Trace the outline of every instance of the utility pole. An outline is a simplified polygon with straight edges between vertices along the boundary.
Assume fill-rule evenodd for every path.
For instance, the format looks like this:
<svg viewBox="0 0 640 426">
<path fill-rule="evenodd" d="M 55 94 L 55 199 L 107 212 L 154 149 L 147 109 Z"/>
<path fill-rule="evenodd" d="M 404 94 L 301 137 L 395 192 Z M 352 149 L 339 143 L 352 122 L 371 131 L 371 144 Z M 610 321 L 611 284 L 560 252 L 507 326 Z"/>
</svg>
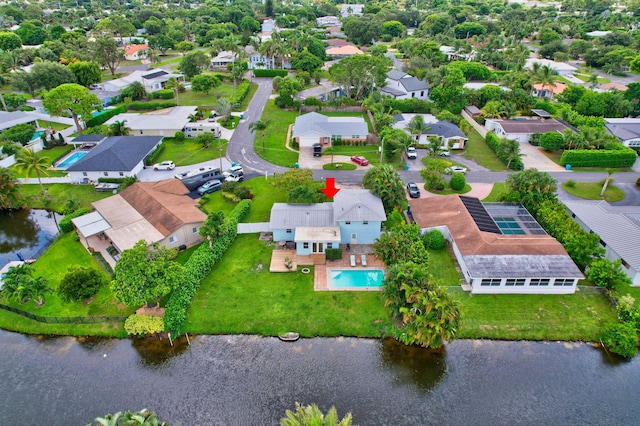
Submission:
<svg viewBox="0 0 640 426">
<path fill-rule="evenodd" d="M 381 166 L 383 162 L 383 158 L 384 140 L 384 136 L 381 141 L 381 145 L 379 149 L 380 149 L 380 164 Z"/>
</svg>

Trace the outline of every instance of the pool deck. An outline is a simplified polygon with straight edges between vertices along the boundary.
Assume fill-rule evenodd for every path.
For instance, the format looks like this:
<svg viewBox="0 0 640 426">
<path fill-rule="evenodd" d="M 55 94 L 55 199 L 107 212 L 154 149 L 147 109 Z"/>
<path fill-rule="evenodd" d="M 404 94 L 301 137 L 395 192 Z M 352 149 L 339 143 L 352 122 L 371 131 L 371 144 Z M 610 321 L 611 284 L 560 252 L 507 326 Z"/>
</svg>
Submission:
<svg viewBox="0 0 640 426">
<path fill-rule="evenodd" d="M 350 263 L 349 253 L 346 251 L 342 259 L 334 260 L 328 260 L 325 265 L 320 265 L 316 266 L 314 276 L 314 291 L 360 291 L 379 290 L 379 288 L 371 288 L 365 287 L 361 288 L 339 289 L 332 289 L 328 287 L 328 272 L 334 269 L 356 270 L 379 269 L 386 270 L 383 262 L 373 254 L 367 254 L 367 266 L 361 266 L 361 254 L 355 254 L 356 260 L 356 266 L 352 267 Z"/>
</svg>

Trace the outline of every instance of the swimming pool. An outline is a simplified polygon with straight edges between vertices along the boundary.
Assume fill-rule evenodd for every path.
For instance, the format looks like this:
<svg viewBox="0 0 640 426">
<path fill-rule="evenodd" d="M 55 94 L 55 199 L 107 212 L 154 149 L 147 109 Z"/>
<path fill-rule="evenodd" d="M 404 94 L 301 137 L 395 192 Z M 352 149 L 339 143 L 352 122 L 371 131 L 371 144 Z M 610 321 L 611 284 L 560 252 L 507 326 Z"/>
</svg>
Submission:
<svg viewBox="0 0 640 426">
<path fill-rule="evenodd" d="M 519 223 L 514 218 L 506 217 L 495 217 L 494 220 L 504 235 L 514 235 L 519 234 L 517 235 L 525 234 L 525 231 L 521 227 Z"/>
<path fill-rule="evenodd" d="M 347 269 L 334 269 L 329 271 L 327 276 L 328 282 L 328 288 L 331 290 L 377 290 L 382 286 L 382 282 L 384 278 L 384 271 L 380 269 L 359 269 L 355 270 Z"/>
<path fill-rule="evenodd" d="M 42 135 L 46 133 L 42 130 L 37 130 L 31 138 L 31 141 L 33 141 L 41 138 Z"/>
<path fill-rule="evenodd" d="M 74 164 L 87 154 L 87 152 L 75 152 L 70 155 L 64 159 L 65 160 L 60 163 L 56 166 L 56 167 L 60 169 L 65 169 L 73 165 Z"/>
</svg>

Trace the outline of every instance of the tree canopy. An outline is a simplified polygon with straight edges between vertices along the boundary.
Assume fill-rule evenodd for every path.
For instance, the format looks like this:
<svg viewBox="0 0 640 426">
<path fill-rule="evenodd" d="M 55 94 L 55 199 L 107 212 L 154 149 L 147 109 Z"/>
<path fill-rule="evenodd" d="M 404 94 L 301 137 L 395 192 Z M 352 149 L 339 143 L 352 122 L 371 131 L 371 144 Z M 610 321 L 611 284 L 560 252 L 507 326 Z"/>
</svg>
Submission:
<svg viewBox="0 0 640 426">
<path fill-rule="evenodd" d="M 404 190 L 404 185 L 402 179 L 399 174 L 391 164 L 385 164 L 378 167 L 374 167 L 367 171 L 363 178 L 363 186 L 371 191 L 376 195 L 381 198 L 385 211 L 388 214 L 396 209 L 400 209 L 406 204 L 406 198 Z"/>
<path fill-rule="evenodd" d="M 102 105 L 98 97 L 90 92 L 88 88 L 75 84 L 62 84 L 46 94 L 43 100 L 43 106 L 51 115 L 58 116 L 62 116 L 65 112 L 69 112 L 74 120 L 79 134 L 81 135 L 83 130 L 79 120 L 79 116 L 86 120 L 90 118 L 92 111 L 97 110 L 102 111 Z"/>
</svg>

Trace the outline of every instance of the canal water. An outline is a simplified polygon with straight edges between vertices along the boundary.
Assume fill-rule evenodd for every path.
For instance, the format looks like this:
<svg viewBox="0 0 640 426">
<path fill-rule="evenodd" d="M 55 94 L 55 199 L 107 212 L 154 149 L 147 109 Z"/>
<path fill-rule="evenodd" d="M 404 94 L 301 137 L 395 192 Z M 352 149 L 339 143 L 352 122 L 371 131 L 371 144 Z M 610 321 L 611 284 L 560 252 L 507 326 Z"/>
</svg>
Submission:
<svg viewBox="0 0 640 426">
<path fill-rule="evenodd" d="M 166 421 L 181 425 L 277 425 L 284 412 L 298 401 L 304 404 L 316 403 L 324 410 L 335 405 L 340 416 L 351 411 L 356 425 L 637 425 L 640 418 L 640 360 L 624 361 L 612 359 L 603 351 L 589 344 L 544 342 L 456 341 L 441 353 L 406 347 L 390 340 L 343 338 L 316 338 L 287 343 L 275 339 L 250 336 L 199 336 L 193 338 L 190 347 L 181 339 L 173 349 L 157 339 L 133 340 L 35 337 L 0 331 L 1 353 L 0 362 L 0 425 L 85 425 L 97 416 L 124 410 L 153 409 Z"/>
<path fill-rule="evenodd" d="M 7 264 L 8 262 L 20 260 L 19 255 L 26 259 L 36 258 L 49 244 L 56 236 L 58 232 L 56 223 L 62 216 L 58 215 L 54 218 L 52 213 L 47 212 L 46 210 L 30 209 L 23 209 L 15 211 L 0 211 L 0 268 Z"/>
</svg>

